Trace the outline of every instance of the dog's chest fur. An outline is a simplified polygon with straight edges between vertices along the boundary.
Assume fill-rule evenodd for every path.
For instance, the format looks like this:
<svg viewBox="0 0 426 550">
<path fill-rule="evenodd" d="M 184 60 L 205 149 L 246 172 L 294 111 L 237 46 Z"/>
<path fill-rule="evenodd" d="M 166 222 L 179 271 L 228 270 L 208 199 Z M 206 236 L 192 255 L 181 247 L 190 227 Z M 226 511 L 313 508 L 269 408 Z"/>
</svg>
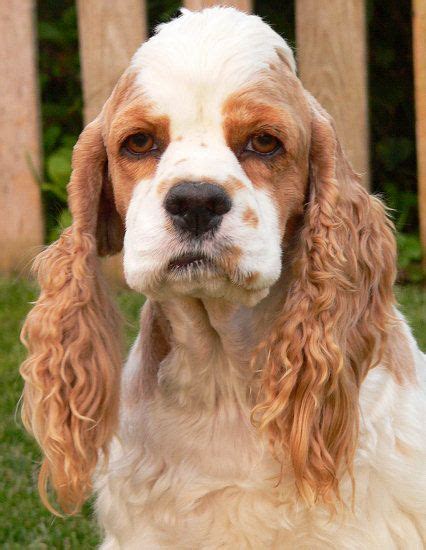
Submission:
<svg viewBox="0 0 426 550">
<path fill-rule="evenodd" d="M 421 406 L 426 411 L 420 389 L 413 404 L 413 391 L 399 387 L 388 373 L 380 368 L 372 371 L 364 385 L 361 404 L 368 422 L 362 422 L 360 443 L 355 463 L 356 493 L 355 513 L 340 510 L 331 521 L 328 511 L 319 505 L 309 510 L 298 500 L 290 470 L 284 467 L 282 483 L 277 487 L 278 466 L 269 453 L 267 442 L 262 440 L 250 423 L 250 393 L 247 389 L 248 362 L 243 350 L 234 353 L 220 345 L 215 332 L 207 333 L 203 330 L 203 345 L 199 346 L 202 321 L 192 309 L 189 314 L 190 326 L 181 318 L 175 319 L 173 348 L 162 362 L 156 376 L 158 382 L 143 399 L 136 399 L 143 347 L 140 341 L 136 342 L 124 371 L 120 439 L 113 443 L 108 471 L 98 477 L 98 516 L 107 534 L 103 548 L 143 549 L 164 548 L 212 549 L 221 548 L 348 548 L 421 548 L 426 535 L 425 518 L 413 507 L 412 502 L 426 501 L 426 481 L 420 477 L 425 454 L 426 428 L 421 421 L 409 435 L 404 428 L 410 407 Z M 348 478 L 341 483 L 342 494 L 350 504 L 351 484 Z"/>
</svg>

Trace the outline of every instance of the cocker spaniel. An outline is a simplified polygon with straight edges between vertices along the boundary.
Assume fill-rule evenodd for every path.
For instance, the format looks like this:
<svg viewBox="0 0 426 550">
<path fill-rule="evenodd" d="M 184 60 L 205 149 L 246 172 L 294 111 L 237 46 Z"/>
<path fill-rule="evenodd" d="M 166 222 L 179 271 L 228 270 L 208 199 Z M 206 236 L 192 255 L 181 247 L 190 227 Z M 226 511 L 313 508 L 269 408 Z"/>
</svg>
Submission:
<svg viewBox="0 0 426 550">
<path fill-rule="evenodd" d="M 82 133 L 75 148 L 68 195 L 74 223 L 35 260 L 42 292 L 23 329 L 30 355 L 20 370 L 25 380 L 23 419 L 45 453 L 39 481 L 41 497 L 49 507 L 46 486 L 51 483 L 63 512 L 74 513 L 95 488 L 97 515 L 105 534 L 102 549 L 287 549 L 421 549 L 426 540 L 426 363 L 394 301 L 395 245 L 392 226 L 381 201 L 365 192 L 342 152 L 332 120 L 296 77 L 294 57 L 286 42 L 259 18 L 228 8 L 214 8 L 195 13 L 184 11 L 139 48 L 98 117 Z M 142 310 L 140 333 L 122 370 L 119 318 L 102 280 L 98 258 L 123 249 L 125 277 L 130 288 L 149 297 Z"/>
</svg>

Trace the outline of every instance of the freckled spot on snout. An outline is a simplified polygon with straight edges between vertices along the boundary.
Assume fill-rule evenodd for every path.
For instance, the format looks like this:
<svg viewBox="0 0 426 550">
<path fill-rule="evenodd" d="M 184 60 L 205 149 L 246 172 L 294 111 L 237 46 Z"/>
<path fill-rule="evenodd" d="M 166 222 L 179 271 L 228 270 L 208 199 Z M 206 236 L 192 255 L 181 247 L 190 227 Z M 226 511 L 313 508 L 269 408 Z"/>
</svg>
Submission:
<svg viewBox="0 0 426 550">
<path fill-rule="evenodd" d="M 250 226 L 254 228 L 257 227 L 259 221 L 258 217 L 252 208 L 248 207 L 245 211 L 242 217 L 243 222 Z"/>
<path fill-rule="evenodd" d="M 184 136 L 180 135 L 176 137 L 174 141 L 182 141 L 183 137 Z"/>
<path fill-rule="evenodd" d="M 201 147 L 206 148 L 207 146 L 207 144 L 203 142 L 201 142 L 200 145 Z"/>
<path fill-rule="evenodd" d="M 223 183 L 223 187 L 232 198 L 239 190 L 243 190 L 245 187 L 243 183 L 239 180 L 237 178 L 231 177 L 230 177 Z"/>
</svg>

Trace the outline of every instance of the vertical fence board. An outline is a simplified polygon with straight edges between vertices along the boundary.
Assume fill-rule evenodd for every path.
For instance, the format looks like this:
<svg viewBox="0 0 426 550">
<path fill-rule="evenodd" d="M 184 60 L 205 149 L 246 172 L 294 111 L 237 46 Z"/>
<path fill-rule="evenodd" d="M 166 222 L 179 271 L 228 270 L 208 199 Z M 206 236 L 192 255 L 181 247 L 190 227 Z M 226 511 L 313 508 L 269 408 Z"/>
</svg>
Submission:
<svg viewBox="0 0 426 550">
<path fill-rule="evenodd" d="M 33 0 L 10 0 L 0 3 L 0 164 L 0 271 L 6 273 L 23 269 L 34 254 L 38 252 L 43 240 L 43 230 L 40 191 L 37 179 L 40 173 L 40 140 L 39 115 L 34 14 L 35 5 Z"/>
<path fill-rule="evenodd" d="M 334 118 L 339 136 L 351 162 L 357 172 L 361 173 L 364 185 L 369 186 L 369 151 L 368 109 L 365 4 L 363 0 L 296 0 L 296 21 L 297 55 L 300 76 L 305 86 L 320 102 Z"/>
<path fill-rule="evenodd" d="M 417 157 L 418 179 L 418 195 L 420 227 L 420 235 L 423 253 L 423 266 L 426 272 L 426 0 L 413 0 L 413 44 L 414 66 L 415 93 L 416 109 L 416 135 Z"/>
<path fill-rule="evenodd" d="M 82 70 L 84 102 L 84 119 L 86 124 L 96 117 L 112 90 L 119 77 L 128 64 L 133 54 L 146 37 L 146 17 L 145 2 L 141 0 L 77 0 L 81 66 Z"/>
<path fill-rule="evenodd" d="M 185 0 L 184 3 L 185 7 L 192 10 L 199 10 L 204 8 L 213 6 L 217 5 L 228 6 L 234 7 L 242 11 L 248 12 L 252 11 L 253 4 L 253 0 L 225 0 L 221 1 L 215 0 Z"/>
</svg>

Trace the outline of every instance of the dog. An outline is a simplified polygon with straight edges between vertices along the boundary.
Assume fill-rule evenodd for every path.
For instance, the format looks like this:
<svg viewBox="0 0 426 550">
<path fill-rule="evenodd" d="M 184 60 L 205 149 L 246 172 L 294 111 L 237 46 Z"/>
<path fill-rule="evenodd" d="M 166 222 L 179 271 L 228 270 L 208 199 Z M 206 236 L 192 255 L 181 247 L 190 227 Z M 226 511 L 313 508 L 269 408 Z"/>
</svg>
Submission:
<svg viewBox="0 0 426 550">
<path fill-rule="evenodd" d="M 231 8 L 216 7 L 193 13 L 185 10 L 140 47 L 97 118 L 83 130 L 75 149 L 68 197 L 74 223 L 35 260 L 41 293 L 22 330 L 30 354 L 20 369 L 24 379 L 23 420 L 45 453 L 39 479 L 40 495 L 48 507 L 47 485 L 54 488 L 61 511 L 74 513 L 95 490 L 97 518 L 105 534 L 101 549 L 267 549 L 421 549 L 426 542 L 426 357 L 418 348 L 394 300 L 395 246 L 393 227 L 379 198 L 367 194 L 343 153 L 331 117 L 303 87 L 297 76 L 293 54 L 286 42 L 259 18 Z M 124 274 L 129 287 L 148 298 L 141 312 L 141 329 L 123 370 L 120 321 L 102 278 L 99 257 L 119 252 L 124 247 Z"/>
</svg>

